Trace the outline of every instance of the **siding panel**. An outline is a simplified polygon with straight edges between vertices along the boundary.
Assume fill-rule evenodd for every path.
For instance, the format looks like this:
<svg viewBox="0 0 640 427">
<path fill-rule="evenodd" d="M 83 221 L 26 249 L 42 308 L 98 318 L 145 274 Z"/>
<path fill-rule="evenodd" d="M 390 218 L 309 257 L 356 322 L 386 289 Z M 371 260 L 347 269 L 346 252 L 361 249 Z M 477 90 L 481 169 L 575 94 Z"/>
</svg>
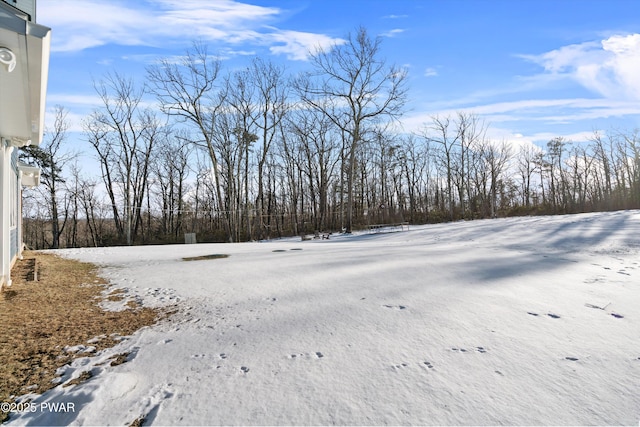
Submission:
<svg viewBox="0 0 640 427">
<path fill-rule="evenodd" d="M 18 217 L 19 209 L 19 203 L 21 203 L 19 196 L 21 194 L 18 187 L 19 183 L 18 176 L 18 149 L 13 149 L 11 156 L 11 162 L 10 197 L 10 261 L 12 262 L 19 251 L 18 232 L 17 226 L 20 226 L 21 221 Z"/>
</svg>

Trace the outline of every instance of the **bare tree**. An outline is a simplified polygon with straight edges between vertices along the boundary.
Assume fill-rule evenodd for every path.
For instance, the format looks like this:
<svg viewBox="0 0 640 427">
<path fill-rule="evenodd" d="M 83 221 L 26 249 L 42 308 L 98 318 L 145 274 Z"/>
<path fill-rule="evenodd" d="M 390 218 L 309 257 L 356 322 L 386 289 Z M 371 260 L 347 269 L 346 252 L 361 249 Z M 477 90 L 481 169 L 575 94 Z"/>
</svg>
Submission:
<svg viewBox="0 0 640 427">
<path fill-rule="evenodd" d="M 328 51 L 318 49 L 313 54 L 310 60 L 313 70 L 295 81 L 295 87 L 300 97 L 307 105 L 319 110 L 329 118 L 345 135 L 345 153 L 347 181 L 346 231 L 351 232 L 353 223 L 354 181 L 356 166 L 356 153 L 367 132 L 373 125 L 386 119 L 394 119 L 400 115 L 406 100 L 406 71 L 395 66 L 387 66 L 386 61 L 381 58 L 381 38 L 371 38 L 365 28 L 360 27 L 355 34 L 349 34 L 345 44 L 336 44 Z"/>
<path fill-rule="evenodd" d="M 446 173 L 446 187 L 449 221 L 454 219 L 453 179 L 454 173 L 454 158 L 459 141 L 460 133 L 456 132 L 452 129 L 451 120 L 448 116 L 443 118 L 437 116 L 432 118 L 432 123 L 425 128 L 423 135 L 428 143 L 433 143 L 439 146 L 437 152 L 437 160 Z"/>
<path fill-rule="evenodd" d="M 160 195 L 161 226 L 162 234 L 176 242 L 183 229 L 185 202 L 185 194 L 187 190 L 187 176 L 189 172 L 189 163 L 193 145 L 189 143 L 189 136 L 182 131 L 174 135 L 167 132 L 162 137 L 159 142 L 157 155 L 152 168 L 156 179 L 156 188 Z"/>
<path fill-rule="evenodd" d="M 255 101 L 256 113 L 254 122 L 258 130 L 257 136 L 262 140 L 257 155 L 257 195 L 255 204 L 260 219 L 266 214 L 264 191 L 264 171 L 270 150 L 277 135 L 279 129 L 288 110 L 287 100 L 288 94 L 288 86 L 285 80 L 285 72 L 284 68 L 258 58 L 252 61 L 249 71 L 249 76 L 255 87 Z M 258 239 L 264 235 L 263 224 L 259 220 Z"/>
<path fill-rule="evenodd" d="M 225 217 L 227 239 L 233 241 L 230 212 L 224 208 L 220 174 L 219 155 L 215 145 L 214 136 L 217 115 L 222 107 L 224 99 L 217 87 L 221 65 L 218 59 L 210 57 L 205 46 L 196 43 L 192 49 L 177 63 L 170 59 L 161 59 L 157 65 L 152 66 L 147 69 L 149 91 L 156 96 L 162 111 L 195 128 L 199 138 L 194 142 L 205 148 L 212 163 L 218 212 Z"/>
<path fill-rule="evenodd" d="M 70 198 L 67 192 L 61 192 L 65 180 L 63 176 L 63 169 L 69 162 L 77 157 L 76 153 L 65 150 L 65 142 L 69 125 L 67 118 L 68 112 L 61 106 L 57 105 L 54 109 L 54 120 L 53 129 L 46 131 L 44 143 L 39 146 L 29 146 L 24 149 L 25 156 L 28 160 L 36 163 L 41 168 L 41 183 L 45 190 L 45 199 L 48 207 L 51 224 L 51 240 L 50 247 L 55 249 L 60 247 L 60 238 L 67 224 Z"/>
<path fill-rule="evenodd" d="M 502 182 L 504 181 L 502 176 L 511 157 L 511 150 L 508 144 L 504 141 L 498 144 L 487 141 L 484 144 L 484 156 L 486 160 L 490 175 L 490 213 L 491 217 L 496 217 L 497 213 L 498 195 L 499 188 Z"/>
<path fill-rule="evenodd" d="M 457 141 L 459 144 L 459 149 L 458 158 L 455 162 L 456 173 L 454 175 L 458 192 L 458 196 L 461 206 L 461 214 L 464 219 L 465 213 L 469 208 L 468 202 L 471 198 L 471 171 L 475 166 L 471 164 L 473 157 L 473 153 L 476 148 L 475 146 L 484 142 L 484 137 L 486 132 L 486 128 L 484 124 L 477 115 L 470 113 L 462 112 L 458 112 L 456 122 Z"/>
<path fill-rule="evenodd" d="M 136 87 L 133 81 L 114 72 L 94 85 L 103 105 L 92 113 L 84 122 L 85 134 L 95 150 L 101 165 L 103 180 L 112 205 L 115 224 L 121 239 L 126 239 L 126 244 L 131 244 L 142 225 L 141 209 L 148 188 L 149 166 L 154 145 L 158 136 L 160 125 L 153 112 L 147 109 L 142 109 L 140 105 L 144 91 Z"/>
<path fill-rule="evenodd" d="M 522 203 L 527 208 L 530 206 L 532 197 L 532 181 L 536 168 L 535 157 L 539 150 L 537 150 L 532 146 L 521 146 L 518 155 L 518 169 L 520 176 Z"/>
<path fill-rule="evenodd" d="M 301 182 L 298 187 L 305 193 L 309 195 L 313 217 L 314 229 L 319 231 L 326 230 L 329 225 L 329 194 L 331 185 L 335 177 L 335 171 L 339 158 L 339 146 L 336 135 L 330 122 L 320 111 L 304 110 L 299 110 L 289 116 L 287 123 L 290 136 L 285 142 L 283 152 L 287 157 L 284 161 L 292 170 L 296 168 L 301 171 L 306 183 L 306 188 Z"/>
<path fill-rule="evenodd" d="M 612 169 L 613 160 L 610 158 L 611 153 L 609 149 L 607 149 L 605 139 L 601 132 L 594 131 L 591 141 L 592 142 L 595 159 L 600 166 L 596 175 L 599 177 L 598 193 L 599 201 L 603 203 L 604 207 L 609 208 L 611 207 L 612 185 L 612 178 L 613 174 Z"/>
</svg>

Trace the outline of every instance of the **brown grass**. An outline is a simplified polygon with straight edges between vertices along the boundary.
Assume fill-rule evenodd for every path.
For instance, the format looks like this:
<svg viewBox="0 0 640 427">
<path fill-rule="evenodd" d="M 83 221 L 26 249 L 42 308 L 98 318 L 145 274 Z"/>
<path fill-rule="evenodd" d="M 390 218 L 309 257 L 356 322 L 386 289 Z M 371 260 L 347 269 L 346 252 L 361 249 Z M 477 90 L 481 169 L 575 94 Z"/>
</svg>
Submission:
<svg viewBox="0 0 640 427">
<path fill-rule="evenodd" d="M 0 402 L 13 402 L 15 397 L 29 393 L 41 393 L 55 386 L 56 370 L 82 355 L 64 352 L 65 346 L 87 345 L 87 341 L 98 336 L 106 337 L 90 344 L 98 351 L 112 347 L 119 342 L 116 337 L 129 335 L 144 326 L 153 324 L 168 313 L 156 309 L 133 307 L 119 312 L 105 311 L 99 307 L 107 282 L 97 275 L 97 267 L 90 264 L 62 258 L 49 253 L 35 252 L 25 252 L 24 259 L 16 263 L 12 272 L 13 285 L 0 293 Z M 0 423 L 9 415 L 0 411 Z M 116 364 L 126 361 L 125 357 L 116 358 Z M 37 281 L 33 281 L 35 269 Z"/>
</svg>

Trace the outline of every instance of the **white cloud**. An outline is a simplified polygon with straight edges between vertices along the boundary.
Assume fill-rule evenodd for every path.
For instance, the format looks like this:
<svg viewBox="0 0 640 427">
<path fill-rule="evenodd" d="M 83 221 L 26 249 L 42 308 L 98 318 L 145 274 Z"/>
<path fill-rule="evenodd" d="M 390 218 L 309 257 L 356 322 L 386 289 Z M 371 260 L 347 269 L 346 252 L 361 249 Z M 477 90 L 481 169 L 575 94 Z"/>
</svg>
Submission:
<svg viewBox="0 0 640 427">
<path fill-rule="evenodd" d="M 289 60 L 306 60 L 310 52 L 314 52 L 317 50 L 326 50 L 333 46 L 345 43 L 343 39 L 335 39 L 325 35 L 295 31 L 287 31 L 273 30 L 275 31 L 265 36 L 265 40 L 270 44 L 277 43 L 269 48 L 272 53 L 277 54 L 284 54 Z"/>
<path fill-rule="evenodd" d="M 549 124 L 562 124 L 585 120 L 591 121 L 628 115 L 640 115 L 640 103 L 621 100 L 576 98 L 574 99 L 533 99 L 472 105 L 466 104 L 464 100 L 458 103 L 452 102 L 445 105 L 435 105 L 432 109 L 420 111 L 410 115 L 406 115 L 402 120 L 403 126 L 406 131 L 418 131 L 435 116 L 455 116 L 459 112 L 476 114 L 492 126 L 499 124 L 523 122 L 535 122 Z"/>
<path fill-rule="evenodd" d="M 426 69 L 425 68 L 424 76 L 427 77 L 431 77 L 438 76 L 438 73 L 436 69 L 431 67 L 430 67 Z"/>
<path fill-rule="evenodd" d="M 495 127 L 489 127 L 487 137 L 494 141 L 506 141 L 513 147 L 529 146 L 538 147 L 544 147 L 546 143 L 554 138 L 561 136 L 567 141 L 578 142 L 588 141 L 593 135 L 593 131 L 580 131 L 560 134 L 549 132 L 540 132 L 525 134 L 512 129 Z"/>
<path fill-rule="evenodd" d="M 124 45 L 142 44 L 141 35 L 145 31 L 135 31 L 136 28 L 143 28 L 149 18 L 141 11 L 124 7 L 116 2 L 72 0 L 63 0 L 54 2 L 42 2 L 39 6 L 39 21 L 48 26 L 52 27 L 52 51 L 75 51 L 110 43 L 116 43 Z"/>
<path fill-rule="evenodd" d="M 81 107 L 93 107 L 101 103 L 101 98 L 96 94 L 88 95 L 66 94 L 47 94 L 47 105 L 63 105 L 66 109 L 68 106 Z"/>
<path fill-rule="evenodd" d="M 381 34 L 382 37 L 386 37 L 391 38 L 404 32 L 406 31 L 403 29 L 393 29 L 391 30 L 390 30 Z"/>
<path fill-rule="evenodd" d="M 39 21 L 53 28 L 52 51 L 71 52 L 109 44 L 157 46 L 188 40 L 218 41 L 233 45 L 249 44 L 255 46 L 268 46 L 274 54 L 282 54 L 291 59 L 305 60 L 309 52 L 319 46 L 326 48 L 341 41 L 326 35 L 282 30 L 267 25 L 282 13 L 281 9 L 246 4 L 231 0 L 221 0 L 206 2 L 198 0 L 153 0 L 145 2 L 125 2 L 121 0 L 60 0 L 39 3 Z M 237 51 L 252 51 L 243 46 Z"/>
<path fill-rule="evenodd" d="M 640 37 L 638 33 L 624 36 L 616 35 L 602 40 L 564 46 L 540 55 L 519 55 L 544 67 L 544 72 L 533 76 L 520 76 L 513 82 L 507 82 L 499 87 L 476 91 L 458 99 L 451 99 L 426 106 L 403 119 L 404 130 L 413 131 L 421 129 L 434 115 L 445 116 L 454 116 L 459 112 L 474 113 L 493 126 L 517 129 L 534 128 L 575 129 L 582 122 L 584 127 L 591 128 L 612 118 L 640 117 Z M 543 90 L 547 94 L 556 89 L 564 90 L 568 81 L 576 83 L 594 93 L 594 97 L 535 99 L 536 94 Z M 538 142 L 559 135 L 537 134 L 523 137 Z M 570 139 L 584 138 L 584 134 L 565 135 Z M 521 130 L 513 130 L 513 134 L 526 134 Z M 431 67 L 424 72 L 425 77 L 431 74 Z M 528 98 L 521 99 L 526 92 Z"/>
<path fill-rule="evenodd" d="M 587 89 L 604 97 L 611 99 L 640 100 L 640 46 L 640 34 L 615 35 L 599 42 L 588 42 L 566 46 L 540 55 L 522 55 L 520 56 L 544 67 L 546 74 L 552 78 L 562 77 L 572 79 Z"/>
</svg>

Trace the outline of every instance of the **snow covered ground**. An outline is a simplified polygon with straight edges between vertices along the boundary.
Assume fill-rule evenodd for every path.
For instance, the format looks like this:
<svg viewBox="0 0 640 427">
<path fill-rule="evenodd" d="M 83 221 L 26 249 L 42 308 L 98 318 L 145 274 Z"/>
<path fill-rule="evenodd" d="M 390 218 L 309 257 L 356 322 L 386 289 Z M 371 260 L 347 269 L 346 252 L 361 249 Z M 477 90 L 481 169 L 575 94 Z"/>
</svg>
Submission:
<svg viewBox="0 0 640 427">
<path fill-rule="evenodd" d="M 150 307 L 178 303 L 181 311 L 171 320 L 142 330 L 101 354 L 80 358 L 60 374 L 63 383 L 89 369 L 94 376 L 80 385 L 56 388 L 34 399 L 39 410 L 13 415 L 10 424 L 125 425 L 142 416 L 152 425 L 257 425 L 504 424 L 639 425 L 640 414 L 640 210 L 608 213 L 487 220 L 415 227 L 405 232 L 340 236 L 314 241 L 286 240 L 260 243 L 187 245 L 59 250 L 62 255 L 102 265 L 104 276 Z M 114 367 L 102 363 L 122 352 L 131 352 L 128 362 Z M 181 258 L 226 253 L 228 258 L 186 262 Z M 68 412 L 50 409 L 55 404 L 65 404 Z"/>
</svg>

